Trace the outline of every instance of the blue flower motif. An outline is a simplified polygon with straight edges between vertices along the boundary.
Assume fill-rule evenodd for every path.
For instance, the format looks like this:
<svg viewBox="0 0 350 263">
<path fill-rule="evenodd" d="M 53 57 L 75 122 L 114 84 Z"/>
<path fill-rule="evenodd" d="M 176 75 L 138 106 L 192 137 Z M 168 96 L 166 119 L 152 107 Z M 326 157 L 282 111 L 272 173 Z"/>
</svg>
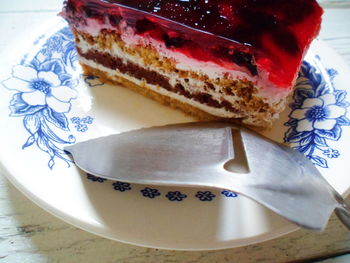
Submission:
<svg viewBox="0 0 350 263">
<path fill-rule="evenodd" d="M 148 187 L 145 188 L 141 190 L 140 191 L 144 197 L 153 198 L 158 197 L 156 196 L 160 196 L 160 194 L 159 190 L 150 188 Z"/>
<path fill-rule="evenodd" d="M 68 158 L 66 153 L 59 144 L 70 144 L 75 142 L 75 137 L 70 134 L 65 134 L 61 132 L 57 132 L 57 128 L 62 131 L 69 132 L 69 122 L 65 114 L 71 110 L 71 101 L 77 97 L 77 93 L 74 87 L 78 84 L 79 80 L 73 77 L 70 73 L 75 71 L 75 67 L 78 59 L 76 50 L 74 48 L 73 36 L 67 26 L 48 38 L 44 44 L 38 49 L 34 48 L 36 53 L 25 54 L 18 65 L 13 67 L 12 73 L 11 77 L 1 82 L 4 87 L 10 90 L 16 91 L 9 104 L 10 116 L 23 118 L 23 126 L 29 135 L 22 147 L 24 149 L 31 146 L 36 146 L 40 150 L 49 155 L 48 167 L 52 170 L 57 159 L 61 159 L 69 166 L 72 161 Z M 37 48 L 42 42 L 44 36 L 41 36 L 34 44 Z"/>
<path fill-rule="evenodd" d="M 88 129 L 88 125 L 92 124 L 93 122 L 93 118 L 89 116 L 82 118 L 77 117 L 73 117 L 70 119 L 73 124 L 75 124 L 75 126 L 74 126 L 78 132 L 86 132 Z"/>
<path fill-rule="evenodd" d="M 86 132 L 88 129 L 87 125 L 82 125 L 80 124 L 75 126 L 77 130 L 77 131 L 82 132 Z"/>
<path fill-rule="evenodd" d="M 330 93 L 327 93 L 323 95 L 316 98 L 306 98 L 303 103 L 299 109 L 295 109 L 290 115 L 290 117 L 297 120 L 296 127 L 296 132 L 311 131 L 316 129 L 321 130 L 332 130 L 337 124 L 337 119 L 342 116 L 344 116 L 346 112 L 345 108 L 337 105 L 336 99 L 334 94 Z"/>
<path fill-rule="evenodd" d="M 128 183 L 121 182 L 117 181 L 118 182 L 114 182 L 113 185 L 114 189 L 117 191 L 123 192 L 128 191 L 132 189 L 130 184 Z"/>
<path fill-rule="evenodd" d="M 70 100 L 77 98 L 77 92 L 73 89 L 63 84 L 59 76 L 53 71 L 38 70 L 30 66 L 18 65 L 13 68 L 12 77 L 2 82 L 6 89 L 18 91 L 21 99 L 29 106 L 47 106 L 56 112 L 61 113 L 65 113 L 70 111 L 71 105 Z"/>
<path fill-rule="evenodd" d="M 92 175 L 93 174 L 87 174 L 87 179 L 92 180 L 90 181 L 102 183 L 106 181 L 106 179 Z"/>
<path fill-rule="evenodd" d="M 71 120 L 71 122 L 75 124 L 79 124 L 80 122 L 80 118 L 78 117 L 72 117 Z"/>
<path fill-rule="evenodd" d="M 88 116 L 84 118 L 82 118 L 82 122 L 86 124 L 92 124 L 93 120 L 93 118 L 89 116 Z"/>
<path fill-rule="evenodd" d="M 173 192 L 171 191 L 167 193 L 166 196 L 170 201 L 181 201 L 185 198 L 187 198 L 187 195 L 185 194 L 183 194 L 179 191 L 175 191 Z"/>
<path fill-rule="evenodd" d="M 294 94 L 294 101 L 291 105 L 292 111 L 289 115 L 290 119 L 285 125 L 290 127 L 285 135 L 284 140 L 292 145 L 292 147 L 305 154 L 314 164 L 324 168 L 328 168 L 328 162 L 323 156 L 330 158 L 337 158 L 340 154 L 337 150 L 336 154 L 332 148 L 328 145 L 328 141 L 337 141 L 341 138 L 342 132 L 342 126 L 350 126 L 350 121 L 346 116 L 349 104 L 345 99 L 348 92 L 336 89 L 333 83 L 334 78 L 337 74 L 337 70 L 329 69 L 327 71 L 330 77 L 328 82 L 316 67 L 304 61 L 301 69 L 300 76 L 298 80 Z"/>
<path fill-rule="evenodd" d="M 222 194 L 227 197 L 233 197 L 231 198 L 238 197 L 238 194 L 232 191 L 227 190 L 223 190 L 222 192 L 221 190 L 221 194 Z"/>
<path fill-rule="evenodd" d="M 196 195 L 194 196 L 196 197 L 201 201 L 212 201 L 216 196 L 216 195 L 209 191 L 198 191 Z"/>
<path fill-rule="evenodd" d="M 329 158 L 337 158 L 341 155 L 340 154 L 338 150 L 335 150 L 330 148 L 328 149 L 323 151 L 323 154 L 327 156 Z"/>
</svg>

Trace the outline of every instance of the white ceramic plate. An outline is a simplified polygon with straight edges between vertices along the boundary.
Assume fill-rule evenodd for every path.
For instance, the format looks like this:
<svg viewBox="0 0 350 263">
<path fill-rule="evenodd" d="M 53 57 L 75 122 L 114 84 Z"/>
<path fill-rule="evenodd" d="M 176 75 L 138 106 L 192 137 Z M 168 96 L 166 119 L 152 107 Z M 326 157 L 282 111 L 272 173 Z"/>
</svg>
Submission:
<svg viewBox="0 0 350 263">
<path fill-rule="evenodd" d="M 19 50 L 22 57 L 16 64 L 0 68 L 0 146 L 0 161 L 7 176 L 24 194 L 47 211 L 80 228 L 98 235 L 124 242 L 149 247 L 188 250 L 219 249 L 245 245 L 271 239 L 298 228 L 243 196 L 231 192 L 202 189 L 156 187 L 108 181 L 81 173 L 61 149 L 67 144 L 109 134 L 150 126 L 193 121 L 190 117 L 149 100 L 124 88 L 105 85 L 95 78 L 82 76 L 71 35 L 64 21 L 58 20 L 28 48 L 28 40 Z M 285 140 L 304 153 L 311 159 L 330 183 L 344 196 L 350 188 L 350 178 L 346 173 L 347 163 L 350 157 L 350 139 L 348 127 L 350 122 L 347 117 L 348 101 L 348 79 L 350 71 L 338 56 L 322 43 L 316 41 L 305 59 L 292 103 L 282 115 L 274 129 L 264 134 L 277 141 Z"/>
</svg>

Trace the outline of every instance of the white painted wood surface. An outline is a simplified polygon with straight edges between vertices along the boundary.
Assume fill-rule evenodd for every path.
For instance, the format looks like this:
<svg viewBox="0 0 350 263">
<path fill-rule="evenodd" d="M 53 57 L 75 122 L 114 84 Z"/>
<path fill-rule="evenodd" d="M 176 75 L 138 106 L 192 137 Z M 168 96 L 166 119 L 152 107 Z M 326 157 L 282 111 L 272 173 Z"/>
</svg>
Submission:
<svg viewBox="0 0 350 263">
<path fill-rule="evenodd" d="M 313 262 L 324 259 L 322 262 L 337 262 L 341 263 L 350 262 L 350 234 L 333 215 L 325 232 L 317 233 L 300 230 L 280 238 L 255 245 L 218 251 L 190 252 L 169 251 L 144 248 L 128 245 L 105 239 L 83 231 L 71 226 L 51 215 L 35 205 L 20 193 L 0 173 L 0 263 L 26 262 L 31 263 L 56 262 L 82 262 L 86 263 L 99 262 L 124 262 L 128 263 L 149 262 L 199 262 L 203 263 L 212 262 Z M 1 1 L 0 8 L 0 51 L 12 46 L 11 40 L 18 34 L 31 34 L 32 29 L 38 27 L 57 13 L 63 2 L 59 0 L 36 0 L 32 1 L 20 0 Z M 320 37 L 341 54 L 350 66 L 350 0 L 346 1 L 320 1 L 325 8 L 324 23 Z"/>
</svg>

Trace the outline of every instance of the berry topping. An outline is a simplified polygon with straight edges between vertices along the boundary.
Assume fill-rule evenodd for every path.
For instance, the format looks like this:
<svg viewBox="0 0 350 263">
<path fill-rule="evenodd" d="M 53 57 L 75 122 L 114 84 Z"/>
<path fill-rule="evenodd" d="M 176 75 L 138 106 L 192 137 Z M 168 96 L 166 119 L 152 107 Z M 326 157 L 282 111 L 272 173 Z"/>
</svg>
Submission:
<svg viewBox="0 0 350 263">
<path fill-rule="evenodd" d="M 286 52 L 293 54 L 300 52 L 300 47 L 297 39 L 290 27 L 300 22 L 312 13 L 314 9 L 318 6 L 316 2 L 312 0 L 207 0 L 151 0 L 147 1 L 133 0 L 106 0 L 107 2 L 120 4 L 148 12 L 180 23 L 194 28 L 212 33 L 229 39 L 261 48 L 263 45 L 261 36 L 266 34 L 271 36 L 276 45 L 284 48 Z"/>
<path fill-rule="evenodd" d="M 232 60 L 237 64 L 241 66 L 244 66 L 248 68 L 252 74 L 253 75 L 257 75 L 257 69 L 255 65 L 253 63 L 253 56 L 250 54 L 242 52 L 238 50 L 235 50 L 232 56 Z"/>
<path fill-rule="evenodd" d="M 184 44 L 185 40 L 180 37 L 176 36 L 171 36 L 171 34 L 167 34 L 165 33 L 163 37 L 163 39 L 167 48 L 169 48 L 173 47 L 178 48 L 182 46 Z"/>
<path fill-rule="evenodd" d="M 157 27 L 154 23 L 149 20 L 145 18 L 137 21 L 135 26 L 137 33 L 142 34 L 148 31 L 150 31 L 156 29 Z"/>
<path fill-rule="evenodd" d="M 260 71 L 268 72 L 269 81 L 283 88 L 288 88 L 293 84 L 303 57 L 309 45 L 320 29 L 322 10 L 315 0 L 147 0 L 67 0 L 65 6 L 66 14 L 72 13 L 65 17 L 75 25 L 79 23 L 76 14 L 80 12 L 86 17 L 96 19 L 102 23 L 109 22 L 113 26 L 117 26 L 124 19 L 127 25 L 135 29 L 136 33 L 150 37 L 163 42 L 167 48 L 175 49 L 190 57 L 204 61 L 212 61 L 231 70 L 229 63 L 244 67 L 252 75 L 258 75 Z"/>
</svg>

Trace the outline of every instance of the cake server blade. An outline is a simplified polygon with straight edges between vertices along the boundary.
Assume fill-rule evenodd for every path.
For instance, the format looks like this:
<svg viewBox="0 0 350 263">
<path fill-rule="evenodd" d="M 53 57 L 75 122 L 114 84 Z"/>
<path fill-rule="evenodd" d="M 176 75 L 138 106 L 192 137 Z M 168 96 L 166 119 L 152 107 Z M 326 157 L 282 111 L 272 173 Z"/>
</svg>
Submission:
<svg viewBox="0 0 350 263">
<path fill-rule="evenodd" d="M 274 142 L 248 129 L 226 123 L 214 122 L 202 123 L 182 124 L 142 129 L 94 139 L 68 146 L 64 149 L 71 153 L 77 166 L 91 174 L 104 178 L 132 183 L 158 185 L 200 187 L 207 187 L 231 190 L 246 196 L 254 200 L 294 223 L 307 229 L 320 230 L 324 229 L 334 209 L 343 223 L 350 229 L 350 210 L 341 196 L 322 176 L 315 166 L 302 154 L 290 148 Z"/>
</svg>

